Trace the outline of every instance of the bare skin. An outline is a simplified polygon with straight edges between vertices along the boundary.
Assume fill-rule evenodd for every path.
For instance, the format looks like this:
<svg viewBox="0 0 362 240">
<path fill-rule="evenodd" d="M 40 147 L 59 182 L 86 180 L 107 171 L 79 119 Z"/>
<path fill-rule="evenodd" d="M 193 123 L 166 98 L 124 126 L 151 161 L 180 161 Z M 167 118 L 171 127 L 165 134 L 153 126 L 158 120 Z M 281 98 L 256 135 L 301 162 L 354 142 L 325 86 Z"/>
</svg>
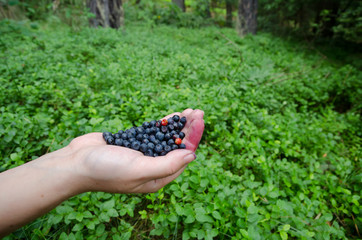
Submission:
<svg viewBox="0 0 362 240">
<path fill-rule="evenodd" d="M 181 149 L 170 152 L 166 156 L 154 158 L 145 156 L 141 153 L 127 148 L 107 145 L 102 137 L 102 133 L 91 133 L 76 138 L 66 147 L 45 155 L 25 164 L 6 171 L 0 174 L 0 222 L 0 238 L 5 236 L 24 225 L 48 212 L 67 199 L 81 193 L 91 191 L 100 191 L 114 193 L 141 193 L 156 192 L 181 174 L 188 164 L 196 158 L 195 152 L 201 139 L 204 129 L 203 111 L 187 109 L 181 113 L 173 113 L 164 118 L 168 118 L 176 114 L 187 117 L 187 122 L 183 131 L 187 135 L 183 141 L 186 145 L 186 149 Z"/>
</svg>

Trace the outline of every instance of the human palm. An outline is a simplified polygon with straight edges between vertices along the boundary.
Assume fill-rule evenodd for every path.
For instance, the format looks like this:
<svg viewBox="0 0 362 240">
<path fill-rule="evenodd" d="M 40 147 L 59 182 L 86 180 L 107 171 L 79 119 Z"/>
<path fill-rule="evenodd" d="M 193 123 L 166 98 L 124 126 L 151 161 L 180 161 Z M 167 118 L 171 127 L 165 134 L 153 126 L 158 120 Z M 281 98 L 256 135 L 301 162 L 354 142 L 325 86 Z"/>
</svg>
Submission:
<svg viewBox="0 0 362 240">
<path fill-rule="evenodd" d="M 166 119 L 176 114 L 187 118 L 187 122 L 183 130 L 185 136 L 182 142 L 186 145 L 186 149 L 180 149 L 170 152 L 165 156 L 155 158 L 144 156 L 143 153 L 128 148 L 110 145 L 107 145 L 103 139 L 102 133 L 92 133 L 84 135 L 73 140 L 69 146 L 76 152 L 80 159 L 77 165 L 77 169 L 84 179 L 84 185 L 87 191 L 99 191 L 125 193 L 146 192 L 154 192 L 163 187 L 182 173 L 188 163 L 195 159 L 195 152 L 201 139 L 204 129 L 203 111 L 197 110 L 187 109 L 181 113 L 173 113 L 165 117 Z"/>
</svg>

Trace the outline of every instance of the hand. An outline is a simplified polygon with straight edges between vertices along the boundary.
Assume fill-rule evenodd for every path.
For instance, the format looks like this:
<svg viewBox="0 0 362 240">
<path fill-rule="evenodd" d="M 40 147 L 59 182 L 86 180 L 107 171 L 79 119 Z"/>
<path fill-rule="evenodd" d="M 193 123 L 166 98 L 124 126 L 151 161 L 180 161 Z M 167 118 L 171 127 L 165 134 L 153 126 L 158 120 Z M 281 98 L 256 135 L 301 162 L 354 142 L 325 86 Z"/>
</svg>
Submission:
<svg viewBox="0 0 362 240">
<path fill-rule="evenodd" d="M 155 192 L 179 176 L 190 162 L 196 158 L 195 152 L 201 139 L 204 129 L 203 111 L 198 110 L 187 109 L 181 113 L 173 113 L 163 118 L 168 118 L 176 114 L 181 116 L 186 116 L 187 122 L 183 130 L 186 135 L 182 142 L 186 144 L 186 149 L 180 149 L 172 151 L 165 156 L 155 158 L 144 156 L 142 152 L 123 147 L 108 145 L 104 141 L 101 133 L 92 133 L 81 136 L 73 140 L 68 146 L 75 154 L 74 161 L 76 161 L 75 168 L 80 176 L 82 191 L 101 191 L 119 193 L 130 193 Z"/>
</svg>

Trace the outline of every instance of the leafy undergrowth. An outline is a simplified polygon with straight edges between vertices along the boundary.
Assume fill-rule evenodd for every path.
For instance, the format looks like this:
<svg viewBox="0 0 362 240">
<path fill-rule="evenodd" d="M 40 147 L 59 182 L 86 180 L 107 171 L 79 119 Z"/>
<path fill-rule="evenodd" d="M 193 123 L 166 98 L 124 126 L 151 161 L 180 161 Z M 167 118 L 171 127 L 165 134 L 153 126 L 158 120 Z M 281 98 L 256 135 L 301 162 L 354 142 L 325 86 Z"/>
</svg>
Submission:
<svg viewBox="0 0 362 240">
<path fill-rule="evenodd" d="M 99 193 L 84 193 L 64 202 L 54 210 L 4 239 L 274 239 L 337 239 L 358 238 L 361 231 L 361 150 L 362 136 L 361 115 L 362 103 L 361 72 L 350 65 L 336 65 L 323 56 L 301 47 L 295 43 L 264 34 L 239 38 L 233 30 L 213 28 L 187 29 L 159 26 L 149 29 L 141 25 L 130 25 L 123 31 L 108 29 L 84 29 L 76 33 L 62 26 L 55 29 L 5 21 L 0 23 L 0 139 L 0 171 L 14 167 L 67 145 L 75 137 L 89 132 L 106 130 L 113 131 L 126 128 L 187 108 L 198 108 L 205 111 L 205 133 L 197 153 L 198 157 L 181 176 L 157 193 L 137 195 Z"/>
</svg>

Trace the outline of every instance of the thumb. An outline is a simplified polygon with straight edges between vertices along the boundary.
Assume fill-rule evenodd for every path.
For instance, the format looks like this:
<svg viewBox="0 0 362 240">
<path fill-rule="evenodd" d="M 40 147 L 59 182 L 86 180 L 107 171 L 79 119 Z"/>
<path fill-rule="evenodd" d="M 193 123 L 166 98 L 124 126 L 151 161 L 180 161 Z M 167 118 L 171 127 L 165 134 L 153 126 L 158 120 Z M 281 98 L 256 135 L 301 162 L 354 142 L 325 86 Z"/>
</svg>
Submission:
<svg viewBox="0 0 362 240">
<path fill-rule="evenodd" d="M 141 157 L 143 162 L 144 167 L 147 172 L 145 177 L 151 179 L 157 179 L 166 177 L 174 174 L 184 167 L 186 165 L 197 158 L 194 152 L 189 150 L 183 149 L 179 149 L 168 153 L 167 155 L 159 157 L 149 157 L 143 156 Z"/>
</svg>

